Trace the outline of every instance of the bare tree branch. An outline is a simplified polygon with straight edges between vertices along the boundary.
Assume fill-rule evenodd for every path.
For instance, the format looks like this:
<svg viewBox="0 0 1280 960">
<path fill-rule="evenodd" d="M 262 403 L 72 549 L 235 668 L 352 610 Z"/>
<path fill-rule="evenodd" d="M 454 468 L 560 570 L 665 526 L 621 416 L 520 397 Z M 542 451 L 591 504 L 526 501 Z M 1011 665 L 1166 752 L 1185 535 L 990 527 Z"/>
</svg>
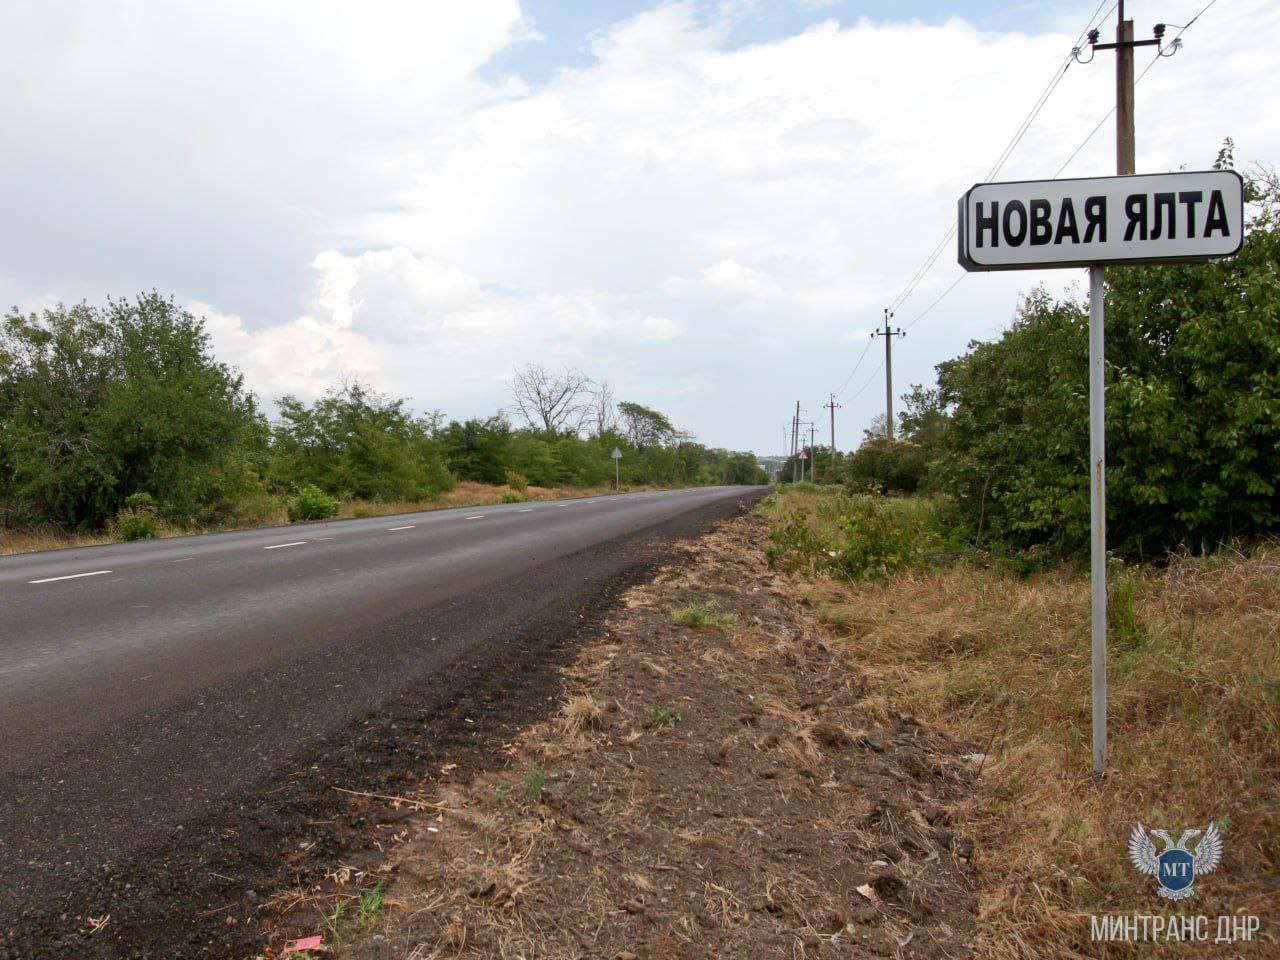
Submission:
<svg viewBox="0 0 1280 960">
<path fill-rule="evenodd" d="M 537 364 L 527 364 L 524 368 L 517 370 L 509 388 L 514 404 L 514 410 L 531 428 L 553 433 L 568 432 L 578 435 L 589 420 L 593 410 L 593 381 L 581 371 L 570 368 L 561 373 L 552 372 Z"/>
</svg>

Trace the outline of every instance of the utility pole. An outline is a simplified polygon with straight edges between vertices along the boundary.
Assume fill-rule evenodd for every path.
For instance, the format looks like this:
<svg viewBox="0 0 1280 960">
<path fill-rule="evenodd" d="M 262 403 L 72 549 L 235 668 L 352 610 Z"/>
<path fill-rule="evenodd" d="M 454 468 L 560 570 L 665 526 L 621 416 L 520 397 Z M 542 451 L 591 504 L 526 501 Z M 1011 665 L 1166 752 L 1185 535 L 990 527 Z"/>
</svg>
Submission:
<svg viewBox="0 0 1280 960">
<path fill-rule="evenodd" d="M 885 362 L 886 384 L 886 428 L 888 440 L 893 440 L 894 431 L 893 420 L 892 356 L 891 347 L 893 337 L 905 337 L 905 332 L 900 329 L 892 330 L 889 325 L 894 315 L 887 307 L 884 312 L 884 330 L 873 331 L 872 338 L 882 336 L 885 340 L 886 358 Z"/>
<path fill-rule="evenodd" d="M 811 459 L 810 468 L 810 482 L 816 482 L 816 459 L 815 450 L 816 424 L 811 422 L 810 425 L 810 437 L 809 454 Z"/>
<path fill-rule="evenodd" d="M 836 474 L 836 449 L 834 431 L 834 424 L 835 410 L 843 407 L 836 402 L 835 394 L 831 393 L 829 399 L 828 403 L 823 406 L 830 410 L 830 435 L 831 463 L 832 477 L 834 478 Z"/>
<path fill-rule="evenodd" d="M 797 446 L 799 430 L 800 400 L 796 401 L 796 411 L 792 421 L 791 448 L 791 456 L 793 459 L 793 482 L 796 482 L 798 472 L 799 464 L 797 456 Z"/>
<path fill-rule="evenodd" d="M 1090 283 L 1089 375 L 1090 407 L 1091 594 L 1092 747 L 1094 773 L 1102 777 L 1107 767 L 1107 684 L 1106 637 L 1107 625 L 1105 472 L 1105 284 L 1103 266 L 1089 267 Z M 1091 61 L 1096 50 L 1116 50 L 1116 165 L 1119 176 L 1135 174 L 1134 68 L 1133 58 L 1135 47 L 1157 45 L 1162 55 L 1172 55 L 1181 44 L 1176 38 L 1170 53 L 1165 54 L 1162 44 L 1165 24 L 1156 24 L 1153 39 L 1140 41 L 1133 40 L 1133 21 L 1125 18 L 1124 0 L 1117 0 L 1118 19 L 1115 43 L 1098 43 L 1100 32 L 1095 29 L 1088 34 Z M 1080 60 L 1078 50 L 1072 50 L 1076 60 Z"/>
</svg>

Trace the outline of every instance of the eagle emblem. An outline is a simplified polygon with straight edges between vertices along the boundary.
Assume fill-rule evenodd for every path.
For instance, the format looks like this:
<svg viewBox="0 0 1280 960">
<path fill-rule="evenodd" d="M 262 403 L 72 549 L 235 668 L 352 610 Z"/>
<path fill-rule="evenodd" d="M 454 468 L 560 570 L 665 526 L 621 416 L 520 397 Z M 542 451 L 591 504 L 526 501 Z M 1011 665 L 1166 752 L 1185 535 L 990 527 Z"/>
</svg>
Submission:
<svg viewBox="0 0 1280 960">
<path fill-rule="evenodd" d="M 1167 831 L 1156 829 L 1145 831 L 1140 823 L 1134 826 L 1128 842 L 1128 849 L 1131 861 L 1139 872 L 1156 877 L 1159 884 L 1157 894 L 1165 899 L 1180 900 L 1194 896 L 1194 880 L 1218 868 L 1222 856 L 1223 844 L 1218 828 L 1211 822 L 1203 832 L 1197 829 L 1184 830 L 1175 843 Z M 1164 843 L 1164 849 L 1158 853 L 1152 836 L 1159 838 Z M 1188 850 L 1187 843 L 1200 836 L 1194 851 Z"/>
</svg>

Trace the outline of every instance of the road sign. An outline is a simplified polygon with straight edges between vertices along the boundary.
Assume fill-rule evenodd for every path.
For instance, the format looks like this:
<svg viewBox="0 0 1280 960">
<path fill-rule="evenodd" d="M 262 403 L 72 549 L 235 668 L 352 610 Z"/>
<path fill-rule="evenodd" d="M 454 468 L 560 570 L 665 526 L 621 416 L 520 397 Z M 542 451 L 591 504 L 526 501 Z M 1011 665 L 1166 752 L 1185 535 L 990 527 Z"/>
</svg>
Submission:
<svg viewBox="0 0 1280 960">
<path fill-rule="evenodd" d="M 807 451 L 802 450 L 799 455 L 799 459 L 803 461 L 808 459 Z"/>
<path fill-rule="evenodd" d="M 981 271 L 1088 266 L 1090 276 L 1089 369 L 1091 560 L 1091 678 L 1093 769 L 1099 776 L 1105 772 L 1107 761 L 1105 402 L 1104 391 L 1105 265 L 1203 261 L 1238 253 L 1243 241 L 1243 181 L 1233 170 L 1200 172 L 982 184 L 975 185 L 959 201 L 958 260 L 967 271 Z"/>
<path fill-rule="evenodd" d="M 1224 170 L 1074 179 L 977 184 L 959 201 L 959 263 L 968 271 L 978 271 L 1202 260 L 1233 255 L 1240 250 L 1244 232 L 1242 179 L 1235 171 Z"/>
<path fill-rule="evenodd" d="M 619 448 L 615 447 L 612 452 L 611 457 L 616 460 L 622 459 L 622 453 Z"/>
</svg>

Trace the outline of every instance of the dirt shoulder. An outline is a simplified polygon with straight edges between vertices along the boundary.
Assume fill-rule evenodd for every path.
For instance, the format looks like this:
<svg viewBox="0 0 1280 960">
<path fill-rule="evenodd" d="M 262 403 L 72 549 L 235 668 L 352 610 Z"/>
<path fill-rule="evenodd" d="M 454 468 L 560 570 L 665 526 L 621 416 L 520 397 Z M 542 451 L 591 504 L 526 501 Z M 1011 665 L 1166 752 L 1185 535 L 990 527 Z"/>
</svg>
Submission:
<svg viewBox="0 0 1280 960">
<path fill-rule="evenodd" d="M 415 790 L 367 800 L 388 858 L 378 874 L 335 863 L 327 889 L 301 892 L 295 904 L 279 902 L 279 936 L 323 933 L 326 949 L 347 958 L 512 957 L 967 957 L 974 923 L 969 841 L 952 828 L 953 815 L 972 793 L 975 765 L 961 757 L 969 749 L 868 697 L 863 676 L 851 658 L 822 639 L 807 609 L 763 560 L 766 522 L 747 513 L 690 542 L 653 581 L 628 590 L 566 673 L 560 711 L 492 752 L 488 770 L 433 766 Z"/>
</svg>

